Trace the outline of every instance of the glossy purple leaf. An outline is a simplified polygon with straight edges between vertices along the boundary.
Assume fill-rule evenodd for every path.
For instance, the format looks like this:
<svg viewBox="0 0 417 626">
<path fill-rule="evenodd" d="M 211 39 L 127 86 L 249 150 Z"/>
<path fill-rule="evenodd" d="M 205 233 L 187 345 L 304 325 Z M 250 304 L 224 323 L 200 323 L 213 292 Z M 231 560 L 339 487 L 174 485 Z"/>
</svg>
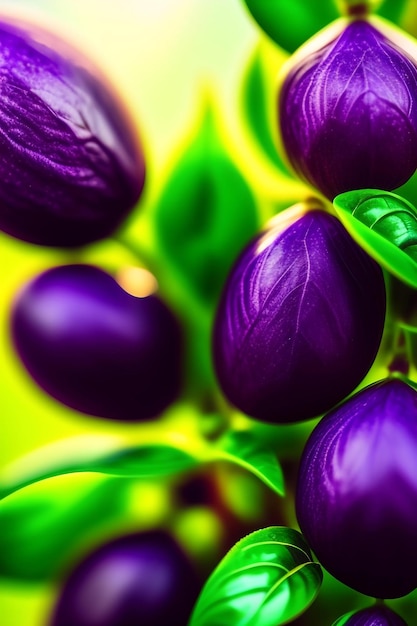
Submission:
<svg viewBox="0 0 417 626">
<path fill-rule="evenodd" d="M 163 531 L 152 530 L 121 537 L 101 546 L 91 553 L 70 572 L 65 582 L 57 603 L 50 625 L 55 626 L 168 626 L 185 626 L 201 586 L 198 572 L 172 537 Z"/>
<path fill-rule="evenodd" d="M 367 21 L 358 20 L 350 23 L 337 38 L 299 61 L 291 68 L 282 86 L 279 101 L 279 121 L 284 147 L 296 172 L 331 199 L 343 192 L 362 188 L 395 189 L 407 181 L 417 167 L 417 67 L 414 61 Z"/>
<path fill-rule="evenodd" d="M 44 272 L 25 285 L 16 298 L 11 315 L 11 327 L 13 342 L 23 363 L 36 382 L 50 395 L 68 406 L 88 414 L 110 419 L 139 421 L 155 417 L 175 399 L 180 390 L 182 354 L 182 338 L 178 322 L 158 296 L 135 297 L 124 291 L 112 277 L 96 267 L 85 265 L 71 265 L 57 267 Z"/>
<path fill-rule="evenodd" d="M 385 318 L 385 289 L 381 269 L 351 238 L 337 219 L 321 210 L 313 210 L 304 214 L 296 208 L 278 215 L 268 230 L 246 248 L 238 260 L 227 282 L 217 313 L 214 330 L 214 361 L 218 379 L 227 398 L 242 411 L 255 418 L 268 422 L 289 422 L 309 419 L 326 411 L 340 401 L 358 385 L 372 364 L 379 346 Z"/>
<path fill-rule="evenodd" d="M 375 604 L 374 606 L 343 616 L 336 621 L 332 626 L 407 626 L 406 622 L 396 613 L 385 605 L 381 604 Z"/>
<path fill-rule="evenodd" d="M 321 563 L 332 575 L 361 593 L 380 598 L 395 598 L 410 593 L 417 585 L 417 524 L 417 392 L 404 381 L 394 378 L 371 385 L 325 416 L 313 431 L 302 455 L 296 497 L 296 511 L 301 530 Z"/>
<path fill-rule="evenodd" d="M 133 139 L 134 134 L 121 105 L 105 83 L 87 68 L 87 63 L 78 53 L 69 53 L 66 44 L 38 29 L 26 30 L 0 21 L 0 74 L 2 87 L 0 97 L 0 229 L 18 238 L 41 245 L 69 247 L 82 245 L 108 236 L 121 224 L 137 202 L 144 183 L 144 162 L 142 152 Z"/>
</svg>

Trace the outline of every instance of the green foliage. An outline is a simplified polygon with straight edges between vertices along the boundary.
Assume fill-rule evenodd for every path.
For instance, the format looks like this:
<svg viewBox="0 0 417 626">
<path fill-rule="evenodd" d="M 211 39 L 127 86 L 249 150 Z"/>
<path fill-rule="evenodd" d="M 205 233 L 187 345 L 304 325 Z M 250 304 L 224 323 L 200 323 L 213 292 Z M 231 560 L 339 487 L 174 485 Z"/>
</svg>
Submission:
<svg viewBox="0 0 417 626">
<path fill-rule="evenodd" d="M 255 475 L 274 491 L 282 497 L 285 493 L 283 472 L 276 455 L 272 449 L 261 443 L 251 431 L 236 431 L 227 434 L 219 444 L 219 459 L 230 461 L 246 469 Z"/>
<path fill-rule="evenodd" d="M 191 617 L 190 626 L 278 626 L 287 623 L 304 611 L 317 595 L 322 579 L 322 573 L 320 565 L 312 560 L 310 551 L 301 534 L 293 529 L 282 527 L 271 527 L 255 531 L 240 541 L 231 549 L 211 575 L 202 590 Z"/>
<path fill-rule="evenodd" d="M 277 126 L 277 117 L 276 86 L 275 81 L 277 68 L 275 68 L 274 75 L 269 70 L 268 64 L 262 52 L 262 46 L 258 45 L 249 60 L 242 86 L 241 101 L 243 122 L 256 140 L 263 153 L 278 171 L 288 177 L 291 176 L 287 167 L 279 154 L 274 138 Z"/>
<path fill-rule="evenodd" d="M 191 140 L 178 159 L 157 203 L 155 215 L 155 226 L 160 247 L 171 264 L 177 269 L 190 290 L 206 305 L 211 305 L 216 301 L 228 273 L 237 256 L 258 229 L 258 218 L 257 207 L 250 188 L 228 153 L 219 132 L 211 106 L 208 101 Z"/>
<path fill-rule="evenodd" d="M 292 52 L 326 25 L 341 16 L 334 0 L 322 0 L 319 7 L 310 0 L 293 0 L 289 2 L 285 0 L 245 0 L 245 4 L 260 27 L 276 43 L 285 50 Z"/>
<path fill-rule="evenodd" d="M 383 0 L 378 8 L 377 13 L 386 19 L 396 24 L 401 28 L 412 35 L 417 37 L 417 5 L 415 0 Z"/>
<path fill-rule="evenodd" d="M 284 495 L 283 472 L 275 453 L 265 442 L 261 443 L 251 431 L 237 432 L 229 431 L 219 442 L 211 444 L 195 438 L 182 438 L 181 446 L 171 443 L 169 433 L 166 437 L 166 442 L 150 442 L 126 446 L 122 442 L 114 443 L 101 449 L 99 445 L 83 451 L 78 440 L 68 442 L 64 451 L 60 452 L 61 443 L 49 446 L 46 450 L 38 452 L 35 460 L 22 458 L 19 469 L 13 469 L 0 482 L 0 499 L 30 485 L 55 476 L 84 472 L 95 472 L 120 477 L 144 479 L 167 478 L 196 469 L 204 464 L 222 461 L 234 463 L 254 474 L 276 493 Z"/>
<path fill-rule="evenodd" d="M 93 451 L 80 455 L 76 441 L 72 447 L 69 443 L 65 455 L 58 456 L 50 449 L 41 454 L 41 460 L 32 466 L 28 464 L 26 470 L 12 473 L 11 477 L 0 483 L 0 498 L 3 498 L 31 484 L 56 476 L 73 473 L 86 472 L 96 472 L 121 477 L 154 478 L 166 478 L 197 467 L 200 459 L 190 453 L 172 445 L 151 443 L 125 447 L 114 446 L 110 449 L 103 452 Z M 44 456 L 46 461 L 41 462 Z M 24 458 L 21 463 L 25 465 Z"/>
<path fill-rule="evenodd" d="M 293 52 L 305 42 L 333 21 L 340 17 L 342 12 L 347 13 L 349 4 L 366 4 L 357 0 L 322 0 L 319 6 L 309 0 L 293 0 L 289 2 L 285 0 L 243 0 L 253 17 L 263 31 L 279 46 L 289 52 Z M 384 18 L 389 20 L 413 36 L 417 36 L 417 3 L 413 0 L 385 0 L 381 2 L 368 0 L 369 9 L 372 10 L 376 4 L 376 13 Z"/>
<path fill-rule="evenodd" d="M 413 205 L 403 198 L 390 192 L 372 189 L 362 189 L 341 194 L 334 199 L 334 207 L 341 220 L 354 239 L 383 267 L 413 288 L 417 288 L 417 212 Z"/>
<path fill-rule="evenodd" d="M 98 482 L 85 481 L 77 484 L 75 491 L 66 483 L 63 488 L 62 481 L 49 481 L 46 487 L 31 489 L 7 499 L 0 508 L 0 577 L 35 582 L 40 582 L 57 575 L 83 540 L 93 532 L 97 533 L 102 526 L 122 515 L 125 492 L 120 482 L 114 479 L 106 479 Z"/>
<path fill-rule="evenodd" d="M 342 616 L 334 622 L 332 626 L 344 626 L 348 621 L 355 613 L 355 611 L 353 611 L 349 613 Z"/>
</svg>

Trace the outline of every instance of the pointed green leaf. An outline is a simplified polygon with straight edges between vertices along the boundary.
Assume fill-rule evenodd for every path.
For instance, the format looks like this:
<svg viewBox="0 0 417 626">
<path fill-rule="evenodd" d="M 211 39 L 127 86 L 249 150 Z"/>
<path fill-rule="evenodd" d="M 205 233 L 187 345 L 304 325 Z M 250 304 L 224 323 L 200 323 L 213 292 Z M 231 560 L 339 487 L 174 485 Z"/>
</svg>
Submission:
<svg viewBox="0 0 417 626">
<path fill-rule="evenodd" d="M 276 97 L 276 78 L 277 66 L 270 67 L 266 60 L 262 45 L 258 45 L 250 59 L 243 79 L 241 100 L 242 104 L 242 116 L 246 127 L 254 138 L 266 157 L 281 173 L 288 177 L 293 177 L 279 153 L 275 139 L 277 126 Z"/>
<path fill-rule="evenodd" d="M 82 472 L 95 472 L 122 477 L 152 478 L 159 477 L 167 477 L 198 467 L 199 459 L 183 449 L 172 444 L 160 443 L 145 443 L 126 447 L 122 443 L 105 440 L 86 438 L 77 438 L 77 440 L 52 444 L 46 448 L 35 453 L 29 458 L 23 459 L 17 467 L 12 467 L 0 483 L 0 499 L 24 487 L 36 482 L 59 475 Z"/>
<path fill-rule="evenodd" d="M 155 225 L 160 247 L 165 253 L 169 261 L 181 274 L 189 288 L 205 303 L 210 304 L 216 300 L 226 277 L 237 256 L 258 229 L 258 211 L 253 195 L 246 181 L 232 160 L 220 135 L 216 118 L 210 103 L 206 102 L 200 115 L 191 140 L 179 158 L 164 188 L 156 206 Z"/>
<path fill-rule="evenodd" d="M 306 609 L 316 597 L 322 581 L 322 570 L 318 563 L 313 562 L 310 551 L 301 534 L 293 529 L 282 527 L 271 527 L 256 531 L 238 542 L 227 554 L 208 579 L 196 603 L 189 626 L 279 626 L 289 622 Z"/>
<path fill-rule="evenodd" d="M 61 442 L 56 442 L 21 459 L 8 469 L 0 479 L 0 500 L 27 486 L 56 476 L 84 472 L 100 473 L 114 476 L 143 479 L 166 478 L 195 469 L 201 465 L 221 461 L 231 462 L 240 466 L 255 475 L 278 494 L 284 495 L 284 481 L 281 467 L 274 452 L 263 442 L 258 441 L 253 433 L 244 431 L 229 434 L 214 445 L 195 439 L 183 439 L 180 443 L 176 443 L 175 436 L 165 435 L 165 441 L 157 442 L 153 441 L 127 445 L 125 441 L 109 437 L 78 437 Z"/>
<path fill-rule="evenodd" d="M 371 256 L 387 270 L 412 287 L 417 289 L 417 212 L 413 205 L 403 198 L 390 192 L 372 189 L 364 189 L 348 192 L 338 195 L 333 201 L 336 212 L 351 235 Z"/>
<path fill-rule="evenodd" d="M 279 46 L 288 51 L 292 52 L 326 25 L 340 16 L 336 3 L 332 0 L 321 0 L 319 8 L 310 0 L 267 0 L 245 0 L 246 5 L 253 17 L 264 32 L 272 38 Z"/>
<path fill-rule="evenodd" d="M 265 443 L 261 443 L 251 431 L 236 431 L 228 434 L 219 443 L 219 458 L 232 462 L 246 469 L 255 475 L 274 491 L 283 497 L 285 493 L 283 472 L 276 455 L 273 450 L 267 447 Z"/>
<path fill-rule="evenodd" d="M 100 481 L 76 481 L 75 486 L 64 479 L 49 481 L 40 489 L 32 488 L 25 491 L 24 497 L 17 495 L 6 500 L 0 505 L 0 577 L 33 582 L 39 582 L 55 577 L 83 540 L 107 525 L 114 519 L 122 517 L 125 492 L 120 482 L 114 479 L 108 479 Z"/>
<path fill-rule="evenodd" d="M 293 52 L 301 45 L 325 26 L 340 17 L 344 3 L 346 7 L 350 4 L 366 4 L 357 0 L 321 0 L 319 10 L 316 4 L 308 0 L 293 0 L 289 2 L 285 0 L 243 0 L 246 6 L 260 28 L 278 45 L 289 52 Z M 376 4 L 376 13 L 412 35 L 417 37 L 417 3 L 413 0 L 367 0 L 371 11 Z"/>
</svg>

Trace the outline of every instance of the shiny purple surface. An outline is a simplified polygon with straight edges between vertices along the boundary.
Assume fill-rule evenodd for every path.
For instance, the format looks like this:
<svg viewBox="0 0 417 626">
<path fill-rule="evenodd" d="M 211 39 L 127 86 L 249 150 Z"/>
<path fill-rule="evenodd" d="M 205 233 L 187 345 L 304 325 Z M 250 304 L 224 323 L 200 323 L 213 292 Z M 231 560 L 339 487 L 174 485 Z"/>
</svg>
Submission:
<svg viewBox="0 0 417 626">
<path fill-rule="evenodd" d="M 323 418 L 310 436 L 301 459 L 296 497 L 297 518 L 301 529 L 312 549 L 323 566 L 338 579 L 364 594 L 382 598 L 394 598 L 410 593 L 417 585 L 417 404 L 417 392 L 401 380 L 393 378 L 366 388 Z"/>
<path fill-rule="evenodd" d="M 343 618 L 335 622 L 334 626 L 407 626 L 406 622 L 396 613 L 384 605 L 376 605 L 357 612 L 345 621 Z"/>
<path fill-rule="evenodd" d="M 138 200 L 144 183 L 144 161 L 140 148 L 136 147 L 131 129 L 117 100 L 99 80 L 80 65 L 84 62 L 78 55 L 70 58 L 59 52 L 59 41 L 53 50 L 41 43 L 46 36 L 40 31 L 29 32 L 0 22 L 0 76 L 1 80 L 0 111 L 0 229 L 18 238 L 41 245 L 70 247 L 84 244 L 108 236 L 121 224 Z"/>
<path fill-rule="evenodd" d="M 181 379 L 182 341 L 178 323 L 164 303 L 155 294 L 141 299 L 125 292 L 112 277 L 96 267 L 84 265 L 68 265 L 54 268 L 43 273 L 27 284 L 16 297 L 11 316 L 12 339 L 22 362 L 37 383 L 54 398 L 79 411 L 104 418 L 124 420 L 145 420 L 155 417 L 173 401 L 179 392 Z"/>
<path fill-rule="evenodd" d="M 185 626 L 201 586 L 197 571 L 171 536 L 161 531 L 147 531 L 115 540 L 99 548 L 74 568 L 65 582 L 53 614 L 50 626 Z"/>
<path fill-rule="evenodd" d="M 287 226 L 284 213 L 279 215 L 275 228 L 263 234 L 242 253 L 229 277 L 216 316 L 213 341 L 215 370 L 221 386 L 228 399 L 244 413 L 267 422 L 289 422 L 309 419 L 323 413 L 340 401 L 358 385 L 372 364 L 379 346 L 385 318 L 385 290 L 382 272 L 375 262 L 355 243 L 337 219 L 321 210 L 312 210 Z"/>
<path fill-rule="evenodd" d="M 343 192 L 361 188 L 395 189 L 407 181 L 417 167 L 417 68 L 415 63 L 369 23 L 359 20 L 349 24 L 338 38 L 304 59 L 291 69 L 284 82 L 279 99 L 279 116 L 283 143 L 290 161 L 297 172 L 330 199 Z"/>
</svg>

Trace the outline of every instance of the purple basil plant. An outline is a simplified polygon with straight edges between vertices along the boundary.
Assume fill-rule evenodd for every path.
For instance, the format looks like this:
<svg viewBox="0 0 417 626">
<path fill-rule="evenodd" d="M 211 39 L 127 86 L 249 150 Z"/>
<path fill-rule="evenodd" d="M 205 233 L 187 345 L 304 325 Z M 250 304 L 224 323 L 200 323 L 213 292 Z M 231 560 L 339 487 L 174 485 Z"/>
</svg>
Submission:
<svg viewBox="0 0 417 626">
<path fill-rule="evenodd" d="M 336 39 L 304 57 L 292 66 L 284 80 L 279 97 L 279 121 L 283 145 L 287 155 L 296 172 L 330 199 L 343 192 L 360 188 L 395 189 L 407 181 L 417 168 L 417 69 L 416 62 L 367 21 L 357 20 L 350 23 Z"/>
<path fill-rule="evenodd" d="M 120 537 L 102 545 L 92 552 L 72 569 L 65 581 L 52 616 L 51 626 L 169 626 L 185 626 L 201 585 L 199 573 L 172 536 L 161 530 L 152 530 Z"/>
<path fill-rule="evenodd" d="M 359 592 L 379 598 L 394 598 L 409 594 L 417 585 L 417 523 L 417 392 L 405 382 L 394 377 L 369 386 L 326 415 L 314 429 L 307 443 L 301 459 L 296 497 L 297 517 L 302 531 L 320 562 L 332 575 Z"/>
<path fill-rule="evenodd" d="M 50 48 L 48 37 L 42 30 L 24 29 L 0 22 L 0 75 L 1 79 L 0 112 L 0 229 L 15 237 L 40 245 L 70 247 L 82 245 L 108 236 L 120 225 L 138 201 L 144 182 L 145 169 L 142 149 L 137 143 L 123 108 L 106 84 L 84 67 L 84 60 L 76 52 L 69 56 L 66 45 L 55 40 Z"/>
<path fill-rule="evenodd" d="M 217 313 L 214 330 L 214 361 L 218 379 L 227 398 L 242 411 L 257 419 L 273 423 L 301 421 L 317 416 L 345 398 L 361 381 L 374 361 L 381 339 L 385 316 L 385 286 L 381 269 L 352 239 L 336 218 L 322 210 L 300 211 L 296 207 L 278 215 L 267 230 L 246 248 L 238 260 L 226 284 Z"/>
<path fill-rule="evenodd" d="M 406 622 L 396 613 L 385 605 L 381 604 L 376 604 L 373 606 L 342 617 L 335 622 L 332 626 L 407 626 Z"/>
<path fill-rule="evenodd" d="M 110 419 L 139 421 L 154 418 L 170 404 L 178 395 L 182 378 L 182 333 L 176 318 L 157 295 L 151 294 L 145 297 L 136 297 L 126 292 L 111 275 L 93 266 L 83 265 L 57 266 L 39 275 L 23 287 L 15 299 L 11 317 L 11 331 L 14 344 L 23 363 L 36 382 L 53 397 L 76 410 L 92 415 Z"/>
</svg>

